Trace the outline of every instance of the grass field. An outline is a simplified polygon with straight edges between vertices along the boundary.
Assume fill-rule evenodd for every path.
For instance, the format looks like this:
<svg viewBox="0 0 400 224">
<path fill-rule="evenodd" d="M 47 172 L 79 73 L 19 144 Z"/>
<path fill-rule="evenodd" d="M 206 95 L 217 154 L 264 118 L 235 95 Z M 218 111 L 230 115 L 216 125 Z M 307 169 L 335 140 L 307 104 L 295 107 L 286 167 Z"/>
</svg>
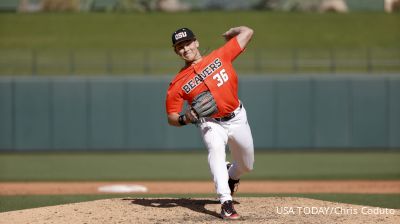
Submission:
<svg viewBox="0 0 400 224">
<path fill-rule="evenodd" d="M 304 13 L 274 13 L 258 11 L 250 12 L 206 12 L 169 14 L 165 13 L 151 13 L 147 14 L 137 13 L 120 13 L 58 14 L 0 14 L 0 49 L 26 48 L 47 49 L 59 48 L 102 49 L 124 48 L 141 49 L 167 49 L 171 46 L 170 34 L 179 27 L 188 26 L 195 31 L 203 46 L 213 48 L 223 43 L 223 39 L 218 37 L 230 27 L 240 25 L 247 25 L 255 29 L 255 37 L 251 47 L 258 48 L 277 48 L 281 49 L 304 48 L 313 49 L 330 48 L 364 48 L 368 47 L 389 48 L 399 48 L 400 31 L 398 28 L 400 24 L 400 14 L 372 13 L 328 14 Z"/>
<path fill-rule="evenodd" d="M 129 153 L 48 153 L 0 154 L 0 181 L 98 181 L 141 180 L 210 180 L 210 174 L 207 162 L 207 152 L 191 152 Z M 255 171 L 245 177 L 250 180 L 313 180 L 356 179 L 387 180 L 400 179 L 400 153 L 396 152 L 376 153 L 331 153 L 327 152 L 289 153 L 278 153 L 256 152 Z"/>
<path fill-rule="evenodd" d="M 0 14 L 0 75 L 38 74 L 47 75 L 63 75 L 76 74 L 80 75 L 129 74 L 168 74 L 176 72 L 180 65 L 179 61 L 171 50 L 170 35 L 176 28 L 186 26 L 192 28 L 197 34 L 202 50 L 207 52 L 223 43 L 221 34 L 232 26 L 247 25 L 255 29 L 255 36 L 248 50 L 237 62 L 237 68 L 241 73 L 336 72 L 398 72 L 400 68 L 400 29 L 400 14 L 368 13 L 330 14 L 298 13 L 277 13 L 253 11 L 251 12 L 205 12 L 169 14 L 165 13 L 131 13 L 45 14 Z"/>
<path fill-rule="evenodd" d="M 141 153 L 131 152 L 103 153 L 99 152 L 87 153 L 4 153 L 0 154 L 0 181 L 99 181 L 172 180 L 210 180 L 210 175 L 207 163 L 207 157 L 205 152 L 173 152 Z M 271 152 L 256 152 L 255 171 L 242 179 L 247 180 L 328 180 L 345 179 L 398 180 L 400 176 L 400 153 L 396 152 L 347 152 L 291 152 L 287 153 Z M 11 196 L 0 196 L 0 212 L 29 208 L 93 200 L 105 198 L 126 197 L 211 197 L 215 195 L 137 195 L 133 194 L 125 195 L 43 195 Z M 275 196 L 303 197 L 354 204 L 377 206 L 392 208 L 400 208 L 400 194 L 243 194 L 239 192 L 238 196 L 270 197 Z"/>
</svg>

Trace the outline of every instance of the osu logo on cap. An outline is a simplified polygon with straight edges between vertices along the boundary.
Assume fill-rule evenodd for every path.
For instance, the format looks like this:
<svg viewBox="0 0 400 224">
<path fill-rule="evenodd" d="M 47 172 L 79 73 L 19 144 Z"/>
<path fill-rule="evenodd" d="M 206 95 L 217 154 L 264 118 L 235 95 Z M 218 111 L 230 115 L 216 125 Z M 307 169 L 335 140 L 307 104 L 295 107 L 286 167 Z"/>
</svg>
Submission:
<svg viewBox="0 0 400 224">
<path fill-rule="evenodd" d="M 187 33 L 185 32 L 182 32 L 175 34 L 175 39 L 178 40 L 182 38 L 187 36 Z"/>
<path fill-rule="evenodd" d="M 189 40 L 195 39 L 195 35 L 194 34 L 190 29 L 186 28 L 181 28 L 177 30 L 172 34 L 172 42 L 173 46 L 174 46 L 180 42 L 184 41 Z"/>
</svg>

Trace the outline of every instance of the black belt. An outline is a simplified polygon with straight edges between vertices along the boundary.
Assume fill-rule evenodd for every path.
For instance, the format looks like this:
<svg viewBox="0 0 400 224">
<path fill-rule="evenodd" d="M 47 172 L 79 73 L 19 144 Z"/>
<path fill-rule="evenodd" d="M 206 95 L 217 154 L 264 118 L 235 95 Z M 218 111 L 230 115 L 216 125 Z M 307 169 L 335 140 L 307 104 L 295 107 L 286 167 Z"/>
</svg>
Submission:
<svg viewBox="0 0 400 224">
<path fill-rule="evenodd" d="M 213 118 L 216 120 L 220 122 L 225 122 L 230 120 L 236 116 L 235 112 L 233 112 L 228 115 L 224 117 L 218 118 Z M 240 110 L 243 106 L 240 102 Z"/>
</svg>

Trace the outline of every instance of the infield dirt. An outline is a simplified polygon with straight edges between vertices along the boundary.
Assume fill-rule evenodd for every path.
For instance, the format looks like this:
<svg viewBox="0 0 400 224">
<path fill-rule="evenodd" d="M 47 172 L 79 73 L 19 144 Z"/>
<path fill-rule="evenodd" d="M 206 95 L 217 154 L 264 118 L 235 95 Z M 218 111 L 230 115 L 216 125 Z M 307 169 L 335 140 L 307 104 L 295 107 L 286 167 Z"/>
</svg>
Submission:
<svg viewBox="0 0 400 224">
<path fill-rule="evenodd" d="M 39 224 L 55 223 L 59 224 L 72 223 L 76 224 L 83 223 L 195 223 L 226 223 L 219 217 L 220 205 L 215 198 L 198 198 L 194 199 L 186 198 L 179 199 L 167 198 L 117 198 L 110 199 L 30 209 L 0 213 L 1 224 L 17 224 L 22 223 Z M 263 198 L 235 198 L 235 208 L 242 216 L 238 223 L 349 223 L 400 223 L 400 210 L 378 208 L 363 206 L 329 202 L 319 200 L 290 197 L 267 197 Z"/>
<path fill-rule="evenodd" d="M 97 190 L 102 186 L 119 184 L 138 185 L 145 186 L 150 194 L 194 194 L 215 193 L 214 184 L 210 181 L 149 181 L 145 182 L 141 181 L 133 182 L 0 182 L 0 195 L 50 195 L 81 194 L 102 194 Z M 239 187 L 240 193 L 373 193 L 377 194 L 392 193 L 400 193 L 400 180 L 310 180 L 306 181 L 296 180 L 288 180 L 284 181 L 242 181 Z"/>
<path fill-rule="evenodd" d="M 225 223 L 219 218 L 220 204 L 216 198 L 183 198 L 179 199 L 173 198 L 117 198 L 110 199 L 13 211 L 0 213 L 0 224 L 16 224 L 20 223 L 39 224 L 54 223 L 61 224 L 72 223 L 76 224 L 91 223 L 203 223 Z M 292 197 L 240 197 L 235 199 L 235 206 L 242 218 L 238 223 L 357 223 L 400 223 L 400 210 L 329 202 L 320 200 Z M 400 181 L 349 181 L 245 181 L 240 186 L 240 192 L 278 193 L 400 193 Z M 4 182 L 0 184 L 0 195 L 24 195 L 79 194 L 99 194 L 98 187 L 114 183 L 106 182 Z M 168 194 L 175 193 L 213 193 L 215 189 L 211 181 L 205 182 L 133 182 L 124 184 L 139 184 L 147 187 L 150 193 Z"/>
</svg>

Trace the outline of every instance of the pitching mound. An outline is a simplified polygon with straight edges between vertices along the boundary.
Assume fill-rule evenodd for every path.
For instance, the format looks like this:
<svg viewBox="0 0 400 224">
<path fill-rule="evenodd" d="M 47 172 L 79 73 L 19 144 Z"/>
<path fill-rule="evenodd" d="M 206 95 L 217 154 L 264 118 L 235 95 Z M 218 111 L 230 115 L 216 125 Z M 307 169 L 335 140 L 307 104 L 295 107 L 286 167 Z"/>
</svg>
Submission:
<svg viewBox="0 0 400 224">
<path fill-rule="evenodd" d="M 156 199 L 146 198 L 142 199 L 120 198 L 94 201 L 47 207 L 0 213 L 1 223 L 28 223 L 32 224 L 39 223 L 55 223 L 59 224 L 68 223 L 213 223 L 224 222 L 219 216 L 220 206 L 217 200 L 208 198 L 184 199 L 161 198 Z M 357 223 L 400 223 L 400 210 L 371 207 L 336 203 L 310 199 L 287 197 L 270 197 L 266 198 L 236 198 L 235 206 L 241 217 L 240 223 Z"/>
</svg>

